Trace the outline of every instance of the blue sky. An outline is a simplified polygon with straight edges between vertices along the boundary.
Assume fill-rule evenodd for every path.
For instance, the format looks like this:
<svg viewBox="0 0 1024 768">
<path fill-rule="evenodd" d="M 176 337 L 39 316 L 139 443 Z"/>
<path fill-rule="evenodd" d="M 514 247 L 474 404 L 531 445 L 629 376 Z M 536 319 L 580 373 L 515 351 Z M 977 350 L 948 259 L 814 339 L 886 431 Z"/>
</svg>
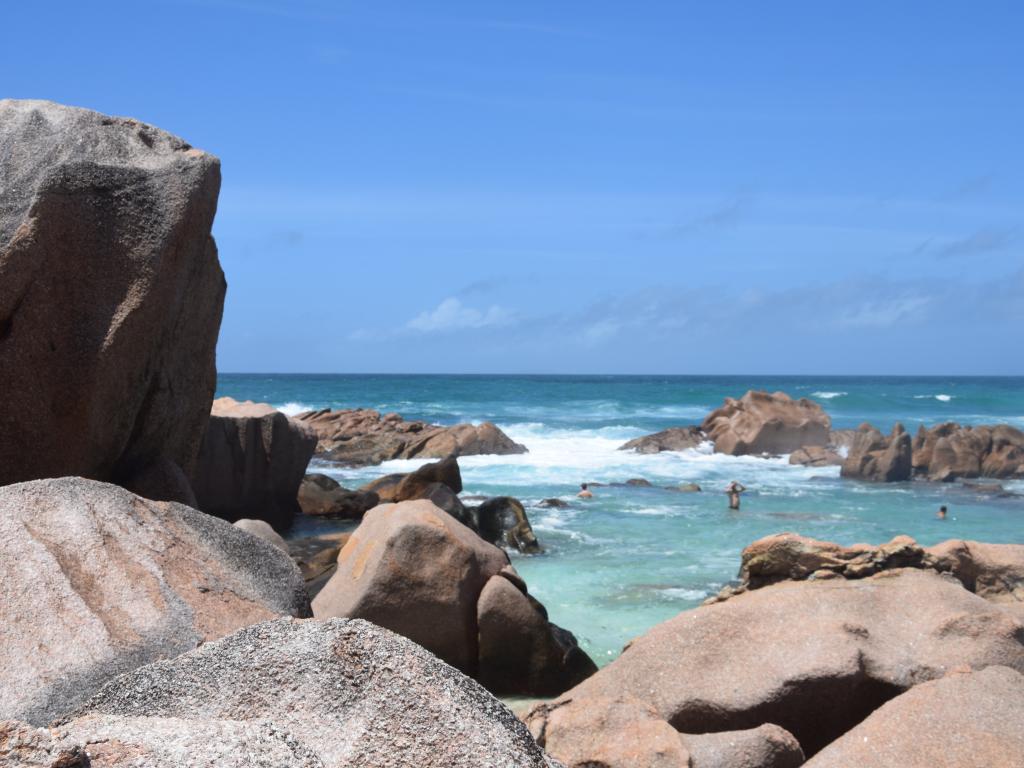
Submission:
<svg viewBox="0 0 1024 768">
<path fill-rule="evenodd" d="M 217 362 L 222 371 L 438 372 L 1024 374 L 1024 6 L 1018 3 L 660 2 L 327 2 L 323 0 L 156 0 L 144 3 L 18 3 L 6 8 L 0 70 L 4 96 L 50 99 L 150 121 L 221 157 L 224 180 L 215 231 L 229 287 Z"/>
</svg>

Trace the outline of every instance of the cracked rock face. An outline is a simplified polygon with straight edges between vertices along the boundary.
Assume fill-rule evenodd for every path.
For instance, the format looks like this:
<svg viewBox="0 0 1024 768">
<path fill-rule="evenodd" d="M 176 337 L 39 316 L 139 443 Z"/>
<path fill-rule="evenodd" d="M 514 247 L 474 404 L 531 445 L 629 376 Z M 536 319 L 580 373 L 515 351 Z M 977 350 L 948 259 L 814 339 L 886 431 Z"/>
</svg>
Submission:
<svg viewBox="0 0 1024 768">
<path fill-rule="evenodd" d="M 220 182 L 219 160 L 156 128 L 137 121 L 41 101 L 1 100 L 0 109 L 0 357 L 0 484 L 71 474 L 116 482 L 155 498 L 189 502 L 188 484 L 215 389 L 215 350 L 226 286 L 211 233 Z"/>
<path fill-rule="evenodd" d="M 183 734 L 209 732 L 219 723 L 270 724 L 276 734 L 287 734 L 296 752 L 313 755 L 324 766 L 475 768 L 486 765 L 531 768 L 555 767 L 514 714 L 477 684 L 420 647 L 384 629 L 361 620 L 308 620 L 280 619 L 247 628 L 170 661 L 157 662 L 128 674 L 105 686 L 76 716 L 114 718 L 133 723 L 141 718 L 179 721 Z M 246 765 L 263 763 L 266 753 L 256 751 Z M 81 719 L 68 724 L 72 730 Z"/>
<path fill-rule="evenodd" d="M 32 481 L 0 488 L 0 602 L 3 606 L 3 642 L 0 646 L 0 716 L 40 725 L 75 708 L 110 678 L 157 659 L 173 657 L 244 626 L 285 614 L 308 617 L 310 609 L 300 572 L 284 551 L 225 522 L 179 504 L 145 500 L 113 485 L 77 478 Z"/>
</svg>

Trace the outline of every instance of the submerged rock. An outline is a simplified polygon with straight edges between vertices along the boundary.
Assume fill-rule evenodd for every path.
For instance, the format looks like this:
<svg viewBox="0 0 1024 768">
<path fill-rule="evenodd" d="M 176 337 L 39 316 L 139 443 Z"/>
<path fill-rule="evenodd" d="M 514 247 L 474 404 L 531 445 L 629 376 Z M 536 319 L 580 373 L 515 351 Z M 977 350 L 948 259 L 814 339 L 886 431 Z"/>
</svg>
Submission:
<svg viewBox="0 0 1024 768">
<path fill-rule="evenodd" d="M 1024 677 L 1018 671 L 1000 666 L 991 666 L 979 671 L 958 673 L 916 686 L 880 707 L 865 720 L 833 742 L 806 764 L 808 768 L 890 768 L 933 768 L 937 766 L 974 766 L 981 768 L 1024 765 Z"/>
<path fill-rule="evenodd" d="M 331 461 L 354 466 L 379 464 L 387 460 L 415 458 L 439 458 L 486 454 L 516 454 L 528 452 L 525 447 L 513 441 L 492 423 L 486 422 L 479 425 L 464 424 L 448 427 L 433 425 L 420 421 L 405 421 L 396 413 L 383 415 L 371 409 L 337 410 L 324 409 L 300 414 L 295 418 L 312 427 L 318 438 L 317 451 Z"/>
<path fill-rule="evenodd" d="M 124 484 L 149 497 L 189 502 L 188 480 L 198 453 L 216 383 L 215 350 L 226 287 L 211 232 L 220 183 L 220 161 L 156 127 L 132 120 L 42 101 L 0 100 L 0 343 L 0 485 L 41 478 L 75 475 Z"/>
<path fill-rule="evenodd" d="M 287 555 L 274 546 L 223 521 L 178 504 L 148 501 L 112 485 L 72 477 L 0 487 L 0 575 L 4 641 L 0 646 L 0 716 L 41 724 L 75 707 L 108 679 L 156 659 L 175 656 L 244 626 L 284 614 L 308 617 L 310 610 L 301 575 Z"/>
<path fill-rule="evenodd" d="M 815 467 L 830 466 L 842 466 L 844 458 L 830 448 L 818 446 L 805 446 L 790 453 L 789 464 Z"/>
<path fill-rule="evenodd" d="M 511 497 L 497 497 L 488 500 L 469 510 L 469 514 L 475 522 L 475 530 L 486 541 L 501 546 L 508 546 L 526 554 L 536 554 L 542 550 L 523 506 L 518 500 Z"/>
<path fill-rule="evenodd" d="M 282 741 L 299 757 L 313 756 L 324 766 L 474 768 L 482 765 L 536 767 L 554 766 L 511 712 L 484 689 L 415 644 L 373 624 L 359 620 L 303 621 L 284 619 L 255 625 L 169 661 L 157 662 L 124 676 L 98 692 L 79 713 L 79 717 L 107 717 L 123 723 L 139 718 L 176 722 L 182 736 L 210 734 L 219 729 L 271 729 L 264 742 L 234 765 L 275 765 L 273 754 L 287 754 Z M 73 720 L 67 727 L 73 731 L 83 720 Z"/>
<path fill-rule="evenodd" d="M 577 646 L 571 634 L 549 623 L 542 606 L 526 594 L 525 584 L 510 567 L 508 555 L 429 502 L 421 500 L 379 506 L 369 512 L 339 554 L 337 571 L 312 602 L 317 618 L 342 617 L 363 618 L 408 637 L 466 673 L 490 684 L 496 692 L 536 694 L 565 690 L 593 671 L 593 664 Z"/>
<path fill-rule="evenodd" d="M 783 392 L 770 393 L 758 391 L 749 391 L 740 399 L 727 398 L 725 404 L 707 416 L 700 427 L 715 444 L 715 452 L 733 455 L 764 454 L 788 454 L 798 449 L 813 446 L 824 447 L 828 444 L 831 421 L 820 405 L 805 398 L 793 400 Z"/>
<path fill-rule="evenodd" d="M 295 515 L 301 512 L 298 500 L 298 491 L 317 440 L 309 429 L 265 404 L 239 403 L 231 398 L 220 398 L 214 403 L 197 464 L 194 486 L 199 507 L 202 511 L 231 521 L 244 518 L 265 520 L 278 531 L 287 531 L 291 526 Z"/>
</svg>

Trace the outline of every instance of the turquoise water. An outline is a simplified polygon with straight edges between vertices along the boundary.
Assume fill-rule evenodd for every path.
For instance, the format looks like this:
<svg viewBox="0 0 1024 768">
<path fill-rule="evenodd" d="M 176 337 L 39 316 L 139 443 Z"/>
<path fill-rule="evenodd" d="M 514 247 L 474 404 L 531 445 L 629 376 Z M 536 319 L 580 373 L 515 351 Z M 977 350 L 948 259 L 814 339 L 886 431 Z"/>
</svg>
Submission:
<svg viewBox="0 0 1024 768">
<path fill-rule="evenodd" d="M 1024 428 L 1024 378 L 894 378 L 726 377 L 358 376 L 221 374 L 217 394 L 269 402 L 290 413 L 314 407 L 371 407 L 437 423 L 491 420 L 531 451 L 524 455 L 461 458 L 466 495 L 513 495 L 523 500 L 547 553 L 532 557 L 513 555 L 514 562 L 555 622 L 573 631 L 599 664 L 612 660 L 625 642 L 659 622 L 697 604 L 735 576 L 742 547 L 760 536 L 785 530 L 842 543 L 878 543 L 904 532 L 928 545 L 952 537 L 1024 543 L 1024 497 L 991 498 L 950 485 L 913 483 L 879 486 L 840 480 L 837 468 L 796 468 L 779 459 L 720 456 L 705 449 L 645 456 L 616 450 L 625 440 L 671 426 L 696 423 L 727 396 L 739 396 L 752 387 L 817 399 L 840 429 L 868 421 L 887 431 L 898 418 L 910 429 L 950 420 L 966 423 L 1006 422 Z M 598 487 L 589 503 L 573 498 L 580 482 L 619 483 L 640 476 L 659 486 L 697 481 L 706 492 L 683 495 L 658 488 Z M 388 472 L 410 470 L 422 461 L 396 461 L 374 468 L 325 470 L 351 487 Z M 722 488 L 736 478 L 749 488 L 739 513 L 729 512 Z M 572 503 L 569 509 L 531 508 L 546 497 L 560 497 Z M 949 505 L 951 518 L 941 522 L 933 516 L 939 504 Z M 1023 482 L 1010 482 L 1006 487 L 1024 492 Z"/>
</svg>

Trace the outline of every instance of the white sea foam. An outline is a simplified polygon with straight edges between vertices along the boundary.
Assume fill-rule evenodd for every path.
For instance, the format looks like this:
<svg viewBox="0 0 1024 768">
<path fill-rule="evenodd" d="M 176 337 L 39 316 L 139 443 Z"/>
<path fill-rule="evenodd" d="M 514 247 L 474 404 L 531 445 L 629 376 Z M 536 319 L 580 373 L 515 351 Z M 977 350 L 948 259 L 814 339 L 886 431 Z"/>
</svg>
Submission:
<svg viewBox="0 0 1024 768">
<path fill-rule="evenodd" d="M 275 406 L 277 410 L 288 416 L 294 416 L 306 411 L 314 410 L 311 406 L 298 402 L 288 402 L 281 405 Z"/>
<path fill-rule="evenodd" d="M 672 600 L 680 600 L 691 601 L 702 600 L 710 594 L 704 590 L 690 589 L 679 587 L 672 587 L 659 590 L 659 593 L 666 598 Z"/>
<path fill-rule="evenodd" d="M 812 397 L 817 397 L 823 399 L 832 399 L 848 395 L 847 391 L 845 392 L 818 391 L 812 393 Z"/>
<path fill-rule="evenodd" d="M 929 399 L 933 398 L 941 402 L 950 402 L 954 396 L 946 394 L 940 393 L 938 394 L 929 394 L 913 395 L 914 399 Z"/>
</svg>

